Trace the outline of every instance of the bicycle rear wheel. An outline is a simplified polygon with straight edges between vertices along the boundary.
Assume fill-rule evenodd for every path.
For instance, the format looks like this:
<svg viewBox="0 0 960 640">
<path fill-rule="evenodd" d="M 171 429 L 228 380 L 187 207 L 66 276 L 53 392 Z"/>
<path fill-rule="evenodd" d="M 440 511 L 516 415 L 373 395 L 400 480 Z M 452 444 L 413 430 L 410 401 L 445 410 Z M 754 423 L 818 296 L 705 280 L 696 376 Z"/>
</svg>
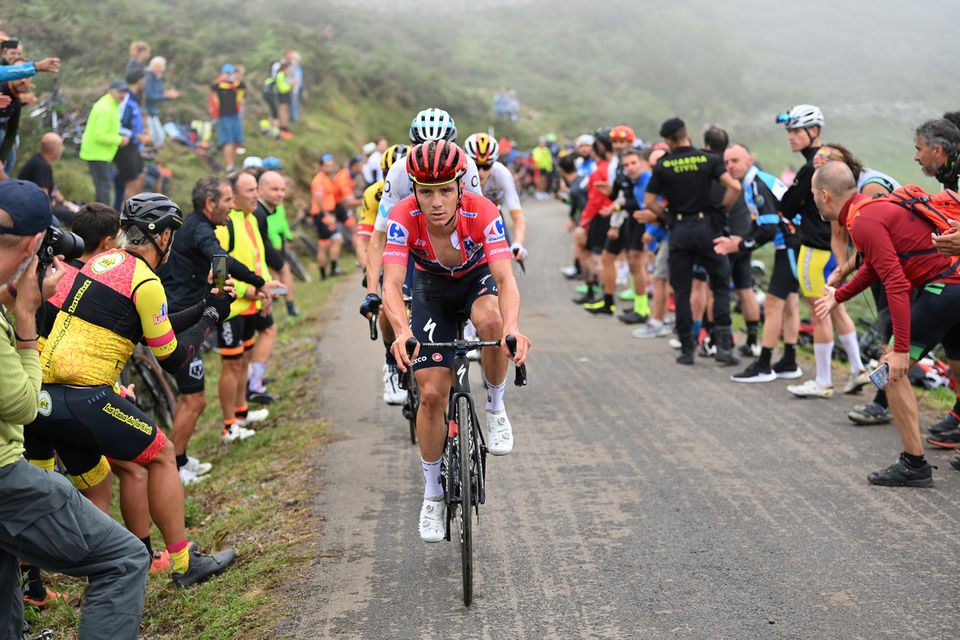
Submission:
<svg viewBox="0 0 960 640">
<path fill-rule="evenodd" d="M 290 267 L 292 274 L 301 281 L 307 282 L 311 282 L 311 276 L 304 265 L 294 251 L 293 251 L 288 247 L 284 247 L 283 252 L 283 258 Z"/>
<path fill-rule="evenodd" d="M 161 368 L 152 355 L 135 350 L 125 368 L 121 380 L 125 379 L 124 384 L 135 383 L 134 392 L 136 396 L 136 405 L 148 415 L 157 421 L 157 425 L 169 433 L 173 425 L 173 414 L 176 403 L 175 395 Z"/>
<path fill-rule="evenodd" d="M 459 458 L 458 463 L 459 468 L 458 479 L 460 498 L 458 516 L 460 532 L 463 590 L 463 599 L 466 606 L 471 605 L 473 594 L 472 531 L 474 509 L 473 504 L 473 475 L 475 471 L 473 432 L 472 418 L 469 400 L 462 396 L 457 398 L 455 410 L 458 429 Z"/>
</svg>

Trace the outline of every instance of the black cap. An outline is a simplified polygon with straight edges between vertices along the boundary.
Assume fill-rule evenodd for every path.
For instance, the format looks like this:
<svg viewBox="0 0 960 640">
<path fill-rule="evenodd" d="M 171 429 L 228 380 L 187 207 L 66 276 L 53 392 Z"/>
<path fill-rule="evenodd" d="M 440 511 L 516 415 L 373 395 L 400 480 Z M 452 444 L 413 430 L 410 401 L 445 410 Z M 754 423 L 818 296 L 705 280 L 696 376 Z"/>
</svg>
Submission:
<svg viewBox="0 0 960 640">
<path fill-rule="evenodd" d="M 111 81 L 108 87 L 108 90 L 126 91 L 127 85 L 124 81 L 116 79 Z"/>
<path fill-rule="evenodd" d="M 685 127 L 684 121 L 676 116 L 665 121 L 661 126 L 659 133 L 660 136 L 664 138 L 668 138 L 680 129 Z"/>
<path fill-rule="evenodd" d="M 34 183 L 15 179 L 8 179 L 0 183 L 0 209 L 4 210 L 11 218 L 14 226 L 8 227 L 0 227 L 0 235 L 31 236 L 49 227 L 54 219 L 51 208 L 49 195 Z"/>
</svg>

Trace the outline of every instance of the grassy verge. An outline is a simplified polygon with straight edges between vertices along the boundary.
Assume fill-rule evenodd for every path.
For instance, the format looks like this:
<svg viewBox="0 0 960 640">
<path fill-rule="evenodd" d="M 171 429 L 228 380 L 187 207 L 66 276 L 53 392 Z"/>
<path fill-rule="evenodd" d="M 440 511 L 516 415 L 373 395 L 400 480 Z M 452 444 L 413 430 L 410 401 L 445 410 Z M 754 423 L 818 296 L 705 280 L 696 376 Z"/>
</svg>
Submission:
<svg viewBox="0 0 960 640">
<path fill-rule="evenodd" d="M 196 541 L 205 552 L 234 546 L 239 557 L 228 572 L 202 585 L 175 591 L 168 572 L 150 576 L 140 637 L 154 639 L 272 639 L 276 622 L 287 612 L 288 602 L 284 597 L 285 586 L 310 564 L 320 535 L 318 517 L 310 510 L 315 452 L 323 442 L 326 431 L 315 402 L 309 401 L 314 391 L 318 320 L 333 283 L 329 281 L 297 284 L 296 292 L 301 318 L 289 318 L 279 308 L 275 315 L 280 334 L 268 371 L 271 392 L 282 397 L 270 407 L 271 417 L 257 425 L 257 435 L 240 443 L 224 444 L 219 438 L 220 410 L 216 392 L 220 369 L 219 356 L 210 352 L 205 357 L 208 406 L 201 418 L 190 446 L 190 454 L 214 464 L 214 470 L 201 482 L 185 488 L 188 539 Z M 70 593 L 69 604 L 58 604 L 43 612 L 31 607 L 26 614 L 34 629 L 52 628 L 59 637 L 75 637 L 83 581 L 50 573 L 50 588 Z M 164 547 L 156 527 L 152 537 L 156 550 Z"/>
</svg>

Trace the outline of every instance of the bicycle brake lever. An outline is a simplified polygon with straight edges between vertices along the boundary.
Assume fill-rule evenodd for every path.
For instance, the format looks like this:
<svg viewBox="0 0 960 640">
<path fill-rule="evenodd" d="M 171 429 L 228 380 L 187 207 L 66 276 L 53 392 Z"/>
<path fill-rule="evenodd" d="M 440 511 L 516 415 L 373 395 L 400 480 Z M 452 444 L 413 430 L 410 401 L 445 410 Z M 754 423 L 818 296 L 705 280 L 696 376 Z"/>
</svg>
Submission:
<svg viewBox="0 0 960 640">
<path fill-rule="evenodd" d="M 370 337 L 371 341 L 376 341 L 378 337 L 377 322 L 378 314 L 374 313 L 368 320 L 370 328 Z"/>
<path fill-rule="evenodd" d="M 527 377 L 526 366 L 527 365 L 523 364 L 516 367 L 515 386 L 521 387 L 526 386 L 528 382 Z"/>
</svg>

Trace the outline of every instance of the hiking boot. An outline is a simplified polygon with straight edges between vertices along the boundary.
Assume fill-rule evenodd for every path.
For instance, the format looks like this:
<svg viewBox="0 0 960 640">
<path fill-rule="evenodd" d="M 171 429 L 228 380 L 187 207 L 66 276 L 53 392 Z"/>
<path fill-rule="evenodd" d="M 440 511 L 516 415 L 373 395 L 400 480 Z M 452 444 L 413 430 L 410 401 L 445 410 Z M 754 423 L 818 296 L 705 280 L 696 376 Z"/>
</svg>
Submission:
<svg viewBox="0 0 960 640">
<path fill-rule="evenodd" d="M 801 385 L 791 385 L 787 387 L 787 390 L 797 397 L 813 397 L 828 398 L 832 397 L 834 389 L 832 385 L 824 386 L 815 379 L 810 379 Z"/>
<path fill-rule="evenodd" d="M 189 553 L 189 564 L 186 572 L 172 571 L 172 579 L 176 587 L 181 588 L 202 582 L 225 571 L 234 561 L 237 553 L 232 549 L 226 549 L 212 555 L 200 553 L 195 546 L 191 546 Z"/>
<path fill-rule="evenodd" d="M 421 509 L 418 527 L 419 534 L 422 540 L 429 543 L 439 542 L 445 538 L 445 524 L 444 511 L 445 505 L 442 498 L 432 499 L 424 498 Z"/>
<path fill-rule="evenodd" d="M 868 483 L 876 485 L 889 486 L 932 487 L 934 483 L 932 476 L 932 467 L 927 463 L 918 469 L 911 468 L 902 454 L 896 463 L 880 471 L 872 472 L 867 475 Z"/>
<path fill-rule="evenodd" d="M 681 352 L 676 358 L 676 362 L 679 364 L 688 365 L 693 365 L 695 348 L 694 340 L 692 335 L 687 334 L 679 337 Z"/>
<path fill-rule="evenodd" d="M 800 378 L 803 374 L 802 369 L 795 363 L 797 362 L 787 363 L 782 359 L 771 366 L 778 379 L 795 379 Z"/>
<path fill-rule="evenodd" d="M 927 430 L 932 434 L 935 435 L 954 430 L 960 428 L 960 420 L 951 411 L 941 420 L 929 426 Z"/>
<path fill-rule="evenodd" d="M 715 358 L 718 363 L 725 366 L 736 365 L 740 363 L 740 359 L 736 354 L 733 347 L 733 338 L 731 329 L 728 325 L 721 327 L 716 327 L 714 331 L 717 345 Z"/>
<path fill-rule="evenodd" d="M 486 442 L 487 450 L 491 455 L 500 456 L 509 454 L 512 450 L 514 443 L 511 424 L 504 410 L 502 410 L 497 412 L 491 411 L 486 412 L 487 439 Z"/>
<path fill-rule="evenodd" d="M 777 378 L 776 374 L 769 368 L 765 369 L 761 368 L 758 360 L 755 360 L 742 372 L 735 374 L 730 377 L 731 381 L 745 383 L 760 383 L 773 381 Z"/>
<path fill-rule="evenodd" d="M 867 371 L 865 369 L 855 372 L 851 372 L 847 383 L 844 389 L 844 394 L 854 394 L 859 393 L 863 386 L 870 382 Z"/>
<path fill-rule="evenodd" d="M 930 444 L 940 448 L 950 449 L 955 448 L 960 444 L 960 428 L 954 430 L 945 432 L 941 432 L 930 436 L 925 440 Z"/>
<path fill-rule="evenodd" d="M 630 310 L 618 316 L 618 319 L 625 324 L 636 324 L 645 323 L 649 317 L 641 315 L 634 310 Z"/>
<path fill-rule="evenodd" d="M 857 425 L 870 425 L 885 424 L 892 421 L 892 415 L 889 409 L 882 406 L 875 402 L 871 402 L 865 405 L 858 405 L 848 413 L 848 418 Z"/>
</svg>

